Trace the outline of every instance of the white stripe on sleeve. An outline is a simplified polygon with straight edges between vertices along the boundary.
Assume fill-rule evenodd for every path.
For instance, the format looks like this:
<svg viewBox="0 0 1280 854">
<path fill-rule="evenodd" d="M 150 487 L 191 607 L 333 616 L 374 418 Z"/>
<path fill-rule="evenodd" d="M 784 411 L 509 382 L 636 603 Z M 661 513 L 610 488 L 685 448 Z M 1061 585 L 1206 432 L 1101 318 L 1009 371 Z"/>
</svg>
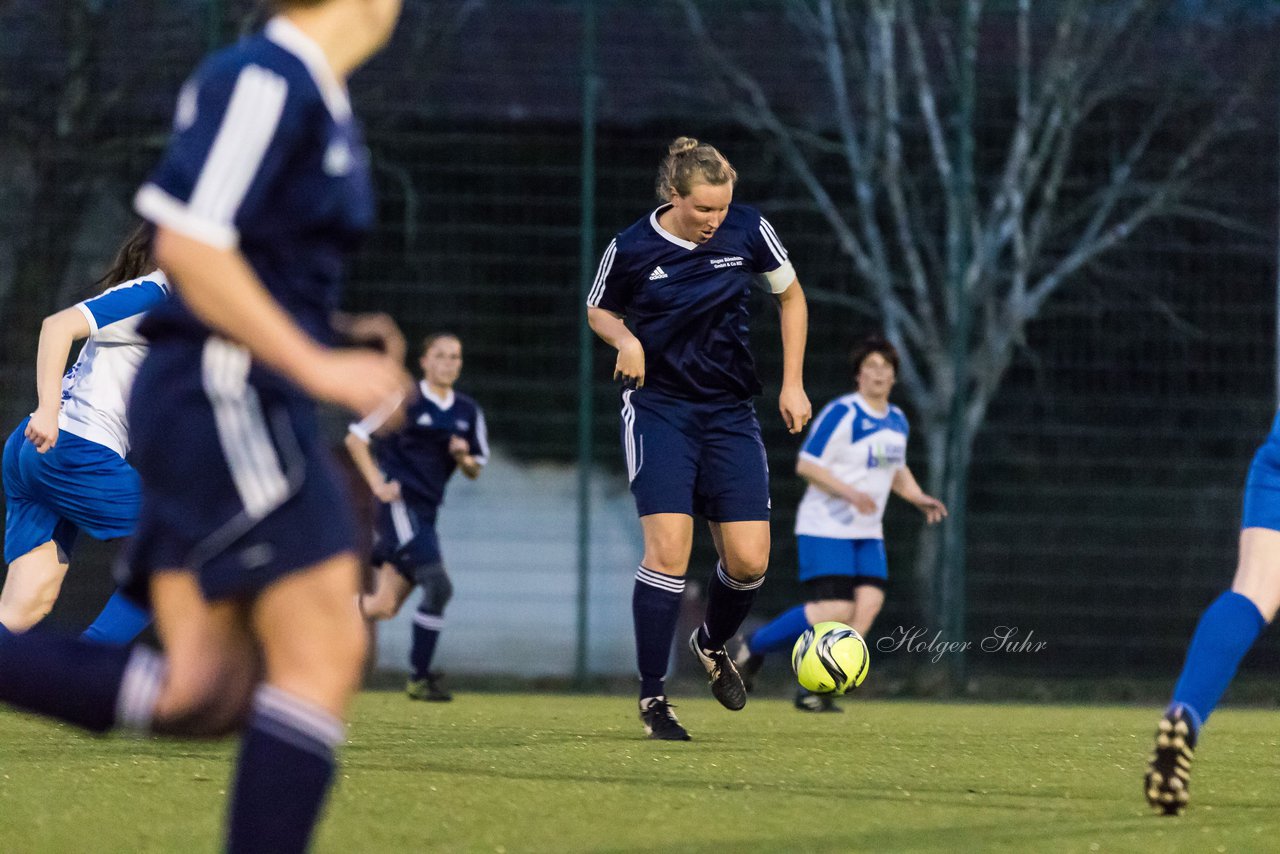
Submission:
<svg viewBox="0 0 1280 854">
<path fill-rule="evenodd" d="M 230 226 L 261 164 L 279 123 L 287 97 L 288 85 L 284 78 L 260 66 L 248 65 L 239 75 L 217 134 L 193 190 L 189 204 L 190 211 L 203 219 Z"/>
<path fill-rule="evenodd" d="M 604 293 L 606 281 L 612 267 L 616 254 L 616 238 L 609 243 L 603 254 L 588 300 L 588 306 L 597 307 Z"/>
<path fill-rule="evenodd" d="M 477 442 L 479 446 L 479 453 L 472 455 L 475 460 L 478 464 L 483 465 L 487 463 L 489 455 L 489 449 L 487 431 L 487 424 L 482 410 L 477 406 L 476 413 L 476 423 L 475 427 Z"/>
</svg>

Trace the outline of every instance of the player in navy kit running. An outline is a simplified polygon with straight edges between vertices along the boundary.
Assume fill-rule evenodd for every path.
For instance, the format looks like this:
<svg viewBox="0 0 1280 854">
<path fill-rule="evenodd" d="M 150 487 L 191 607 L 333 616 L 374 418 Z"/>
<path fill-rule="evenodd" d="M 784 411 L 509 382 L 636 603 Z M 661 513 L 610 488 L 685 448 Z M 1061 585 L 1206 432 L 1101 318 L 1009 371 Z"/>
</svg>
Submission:
<svg viewBox="0 0 1280 854">
<path fill-rule="evenodd" d="M 105 541 L 130 535 L 138 519 L 141 486 L 138 476 L 126 460 L 130 444 L 125 408 L 129 389 L 148 346 L 136 329 L 145 312 L 169 298 L 169 282 L 151 258 L 152 227 L 139 224 L 122 245 L 110 270 L 98 282 L 109 289 L 48 317 L 42 323 L 36 361 L 38 406 L 12 433 L 5 445 L 3 470 L 6 509 L 5 558 L 8 568 L 0 598 L 0 634 L 26 632 L 49 613 L 59 594 L 79 531 Z M 83 635 L 88 639 L 115 645 L 128 644 L 151 622 L 149 613 L 118 590 Z M 87 339 L 72 369 L 64 371 L 74 341 Z"/>
<path fill-rule="evenodd" d="M 455 334 L 437 333 L 424 339 L 420 364 L 423 374 L 417 398 L 408 403 L 404 427 L 384 437 L 372 435 L 379 425 L 369 420 L 351 426 L 345 445 L 379 503 L 372 560 L 377 572 L 374 592 L 360 597 L 360 610 L 368 619 L 385 620 L 395 617 L 415 585 L 422 587 L 422 597 L 415 614 L 410 659 L 413 670 L 406 689 L 411 700 L 446 701 L 453 699 L 431 667 L 436 644 L 444 625 L 444 611 L 454 589 L 444 566 L 435 529 L 437 511 L 443 500 L 445 487 L 456 469 L 472 480 L 478 477 L 488 458 L 487 428 L 482 410 L 472 398 L 453 389 L 462 367 L 462 344 Z"/>
<path fill-rule="evenodd" d="M 399 0 L 282 0 L 265 30 L 207 58 L 179 94 L 172 137 L 160 164 L 134 200 L 138 211 L 157 225 L 155 256 L 177 290 L 173 299 L 149 314 L 141 329 L 152 345 L 134 383 L 129 412 L 135 463 L 143 481 L 142 511 L 129 562 L 135 578 L 149 592 L 165 656 L 139 646 L 128 652 L 38 633 L 0 640 L 0 700 L 101 732 L 117 726 L 165 734 L 211 736 L 243 731 L 230 805 L 226 847 L 230 851 L 304 851 L 334 774 L 334 748 L 344 741 L 344 712 L 360 681 L 366 646 L 365 626 L 353 604 L 360 578 L 348 497 L 317 431 L 315 399 L 336 403 L 364 417 L 399 400 L 409 386 L 404 370 L 385 354 L 331 348 L 331 317 L 341 298 L 343 259 L 372 224 L 373 206 L 367 154 L 348 99 L 345 78 L 386 42 L 399 13 Z"/>
<path fill-rule="evenodd" d="M 729 710 L 741 709 L 747 700 L 743 683 L 724 647 L 744 620 L 767 569 L 770 542 L 767 462 L 752 399 L 761 389 L 748 343 L 749 296 L 761 275 L 780 305 L 784 368 L 779 410 L 790 432 L 802 431 L 812 412 L 801 381 L 807 326 L 807 305 L 787 253 L 770 224 L 754 209 L 732 203 L 736 173 L 718 149 L 683 136 L 672 143 L 660 167 L 656 191 L 662 205 L 616 237 L 605 250 L 588 301 L 589 323 L 600 337 L 618 350 L 615 378 L 622 378 L 622 440 L 629 478 L 644 532 L 644 558 L 636 576 L 633 603 L 640 685 L 640 716 L 650 738 L 688 740 L 666 697 L 664 681 L 691 552 L 694 514 L 707 518 L 720 560 L 709 584 L 705 621 L 690 639 L 690 647 L 708 675 L 713 695 Z"/>
</svg>

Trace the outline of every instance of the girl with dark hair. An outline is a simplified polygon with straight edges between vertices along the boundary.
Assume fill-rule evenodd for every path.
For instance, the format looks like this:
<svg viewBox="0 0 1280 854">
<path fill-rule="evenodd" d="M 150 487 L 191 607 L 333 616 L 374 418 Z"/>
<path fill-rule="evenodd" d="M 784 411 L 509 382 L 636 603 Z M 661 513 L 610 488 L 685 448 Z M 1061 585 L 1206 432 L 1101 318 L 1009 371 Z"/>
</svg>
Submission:
<svg viewBox="0 0 1280 854">
<path fill-rule="evenodd" d="M 748 682 L 759 672 L 767 653 L 789 650 L 802 631 L 823 621 L 843 622 L 866 637 L 884 602 L 888 569 L 881 521 L 891 491 L 922 511 L 928 524 L 940 522 L 948 513 L 942 502 L 924 493 L 906 464 L 908 424 L 903 411 L 889 402 L 899 360 L 896 348 L 879 336 L 871 336 L 852 349 L 855 391 L 830 402 L 817 417 L 800 453 L 795 471 L 809 483 L 798 510 L 796 524 L 800 579 L 807 603 L 790 609 L 751 635 L 743 668 Z M 799 690 L 795 706 L 802 711 L 840 711 L 830 697 Z"/>
<path fill-rule="evenodd" d="M 152 227 L 144 223 L 133 230 L 99 284 L 112 286 L 100 294 L 43 319 L 36 358 L 37 407 L 7 440 L 2 460 L 6 503 L 5 560 L 9 567 L 0 596 L 0 634 L 25 632 L 45 617 L 55 603 L 68 569 L 73 543 L 81 530 L 102 541 L 131 535 L 138 518 L 141 486 L 137 474 L 126 460 L 130 445 L 125 403 L 135 375 L 148 347 L 137 326 L 146 312 L 169 298 L 169 283 L 151 258 Z M 118 590 L 84 635 L 89 639 L 115 645 L 127 644 L 150 623 L 149 613 Z M 87 339 L 74 365 L 63 374 L 72 345 L 80 339 Z"/>
<path fill-rule="evenodd" d="M 659 170 L 656 190 L 661 206 L 618 235 L 606 248 L 587 304 L 592 330 L 618 351 L 614 377 L 622 379 L 622 444 L 644 537 L 644 557 L 636 575 L 633 604 L 640 686 L 640 718 L 651 739 L 689 740 L 665 695 L 665 676 L 691 552 L 695 513 L 707 519 L 720 559 L 709 584 L 705 621 L 689 640 L 690 649 L 708 677 L 713 696 L 730 711 L 746 706 L 744 685 L 724 647 L 746 617 L 767 569 L 770 545 L 768 468 L 752 397 L 762 392 L 749 343 L 749 298 L 754 285 L 762 277 L 780 308 L 784 370 L 778 410 L 791 433 L 801 432 L 812 414 L 801 377 L 807 330 L 807 304 L 786 250 L 772 227 L 757 210 L 732 202 L 737 173 L 719 150 L 695 139 L 682 137 L 672 142 Z"/>
</svg>

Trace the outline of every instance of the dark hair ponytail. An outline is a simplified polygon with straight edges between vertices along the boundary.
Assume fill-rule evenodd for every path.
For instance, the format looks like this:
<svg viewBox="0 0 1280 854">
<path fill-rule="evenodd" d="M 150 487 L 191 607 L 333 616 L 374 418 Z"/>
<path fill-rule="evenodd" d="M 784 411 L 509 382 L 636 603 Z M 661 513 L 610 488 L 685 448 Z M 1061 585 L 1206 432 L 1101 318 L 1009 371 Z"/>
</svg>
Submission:
<svg viewBox="0 0 1280 854">
<path fill-rule="evenodd" d="M 95 283 L 95 288 L 99 290 L 142 276 L 155 268 L 152 252 L 155 230 L 153 224 L 144 221 L 136 225 L 120 247 L 110 267 Z"/>
</svg>

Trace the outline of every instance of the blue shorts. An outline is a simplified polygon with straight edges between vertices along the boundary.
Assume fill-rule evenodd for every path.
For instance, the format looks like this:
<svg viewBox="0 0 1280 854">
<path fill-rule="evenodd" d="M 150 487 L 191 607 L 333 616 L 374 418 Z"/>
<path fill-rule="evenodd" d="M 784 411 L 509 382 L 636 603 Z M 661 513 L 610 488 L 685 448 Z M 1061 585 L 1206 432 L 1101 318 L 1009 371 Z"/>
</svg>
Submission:
<svg viewBox="0 0 1280 854">
<path fill-rule="evenodd" d="M 390 504 L 379 504 L 376 516 L 372 560 L 375 565 L 389 563 L 406 579 L 416 584 L 415 568 L 443 563 L 435 527 L 436 508 L 399 500 Z"/>
<path fill-rule="evenodd" d="M 1247 476 L 1243 503 L 1242 528 L 1257 527 L 1280 531 L 1280 415 L 1277 415 L 1270 434 L 1255 454 Z"/>
<path fill-rule="evenodd" d="M 797 535 L 799 580 L 803 582 L 826 576 L 840 576 L 886 580 L 888 575 L 886 552 L 883 539 L 847 539 Z"/>
<path fill-rule="evenodd" d="M 140 484 L 137 473 L 114 450 L 62 430 L 54 447 L 41 455 L 23 435 L 29 419 L 24 419 L 5 443 L 3 455 L 3 482 L 6 505 L 4 560 L 8 563 L 52 539 L 68 555 L 80 529 L 101 541 L 131 535 L 139 516 Z"/>
<path fill-rule="evenodd" d="M 195 570 L 203 593 L 210 600 L 252 596 L 285 575 L 355 548 L 355 531 L 350 499 L 334 461 L 320 439 L 314 403 L 279 380 L 248 373 L 247 354 L 219 338 L 205 342 L 168 339 L 153 344 L 135 379 L 129 407 L 133 459 L 144 485 L 141 515 L 126 564 L 126 588 L 142 596 L 151 573 L 168 570 Z"/>
<path fill-rule="evenodd" d="M 694 402 L 648 390 L 627 388 L 622 392 L 622 442 L 631 488 L 640 517 L 657 513 L 697 514 L 716 522 L 768 520 L 770 516 L 768 470 L 765 451 L 752 401 Z"/>
</svg>

